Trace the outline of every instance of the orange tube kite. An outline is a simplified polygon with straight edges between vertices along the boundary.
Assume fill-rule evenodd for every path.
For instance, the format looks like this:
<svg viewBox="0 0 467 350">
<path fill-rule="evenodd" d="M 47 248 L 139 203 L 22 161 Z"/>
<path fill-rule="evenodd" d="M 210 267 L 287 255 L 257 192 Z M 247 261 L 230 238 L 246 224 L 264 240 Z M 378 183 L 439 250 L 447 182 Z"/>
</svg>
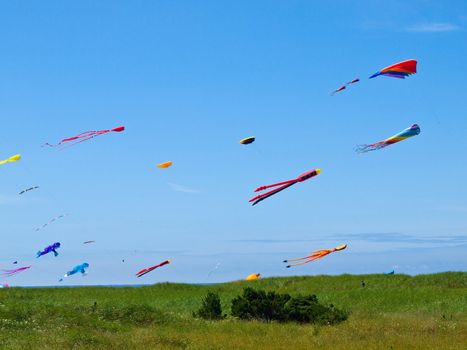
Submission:
<svg viewBox="0 0 467 350">
<path fill-rule="evenodd" d="M 168 162 L 161 163 L 156 166 L 159 168 L 168 168 L 173 165 L 173 162 L 172 161 L 168 161 Z"/>
<path fill-rule="evenodd" d="M 287 265 L 286 267 L 289 268 L 293 266 L 297 266 L 305 264 L 321 258 L 331 253 L 342 250 L 346 249 L 347 245 L 348 244 L 344 244 L 332 249 L 320 250 L 313 252 L 308 256 L 299 258 L 292 259 L 283 261 L 284 263 L 295 262 L 297 263 L 295 263 Z"/>
<path fill-rule="evenodd" d="M 259 273 L 254 273 L 249 275 L 244 279 L 248 281 L 253 280 L 257 280 L 261 278 L 261 274 Z"/>
</svg>

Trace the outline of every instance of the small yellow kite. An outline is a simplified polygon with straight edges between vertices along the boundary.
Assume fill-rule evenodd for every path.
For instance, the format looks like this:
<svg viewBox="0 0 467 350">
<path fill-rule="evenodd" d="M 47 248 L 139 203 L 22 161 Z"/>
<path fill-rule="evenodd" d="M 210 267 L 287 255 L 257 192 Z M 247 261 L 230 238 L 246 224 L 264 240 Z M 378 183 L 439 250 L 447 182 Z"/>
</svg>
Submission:
<svg viewBox="0 0 467 350">
<path fill-rule="evenodd" d="M 16 155 L 10 157 L 4 160 L 2 160 L 1 159 L 0 164 L 3 164 L 11 162 L 15 162 L 21 159 L 21 155 L 20 154 L 16 154 Z"/>
<path fill-rule="evenodd" d="M 259 273 L 254 273 L 247 276 L 245 280 L 249 281 L 252 280 L 257 280 L 261 278 L 261 274 Z"/>
</svg>

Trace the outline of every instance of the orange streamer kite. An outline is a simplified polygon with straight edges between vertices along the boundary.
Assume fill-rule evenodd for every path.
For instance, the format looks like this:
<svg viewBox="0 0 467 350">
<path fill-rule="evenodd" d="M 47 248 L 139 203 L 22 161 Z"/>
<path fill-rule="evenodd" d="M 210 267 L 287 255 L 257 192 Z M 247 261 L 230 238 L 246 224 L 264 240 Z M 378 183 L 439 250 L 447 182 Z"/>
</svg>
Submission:
<svg viewBox="0 0 467 350">
<path fill-rule="evenodd" d="M 291 264 L 287 265 L 286 267 L 289 268 L 292 266 L 297 266 L 305 264 L 321 258 L 331 253 L 342 250 L 346 249 L 347 245 L 348 244 L 344 244 L 333 249 L 319 250 L 314 252 L 313 251 L 311 255 L 305 257 L 297 258 L 283 261 L 284 263 L 293 262 L 297 262 L 299 263 Z"/>
</svg>

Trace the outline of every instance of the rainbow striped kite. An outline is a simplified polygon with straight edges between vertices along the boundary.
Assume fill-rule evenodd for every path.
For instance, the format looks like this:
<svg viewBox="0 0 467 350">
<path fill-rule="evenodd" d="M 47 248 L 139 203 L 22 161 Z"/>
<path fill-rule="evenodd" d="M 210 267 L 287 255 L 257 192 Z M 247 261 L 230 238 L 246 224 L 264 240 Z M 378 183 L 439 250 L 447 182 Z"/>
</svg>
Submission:
<svg viewBox="0 0 467 350">
<path fill-rule="evenodd" d="M 420 128 L 417 124 L 413 124 L 412 126 L 404 130 L 397 134 L 386 139 L 372 144 L 358 145 L 356 149 L 357 153 L 364 153 L 384 148 L 395 143 L 402 141 L 406 139 L 420 134 Z"/>
<path fill-rule="evenodd" d="M 417 69 L 417 61 L 412 59 L 401 62 L 395 64 L 384 68 L 379 71 L 368 78 L 374 78 L 381 75 L 398 78 L 403 79 L 408 76 L 417 72 L 416 67 Z"/>
</svg>

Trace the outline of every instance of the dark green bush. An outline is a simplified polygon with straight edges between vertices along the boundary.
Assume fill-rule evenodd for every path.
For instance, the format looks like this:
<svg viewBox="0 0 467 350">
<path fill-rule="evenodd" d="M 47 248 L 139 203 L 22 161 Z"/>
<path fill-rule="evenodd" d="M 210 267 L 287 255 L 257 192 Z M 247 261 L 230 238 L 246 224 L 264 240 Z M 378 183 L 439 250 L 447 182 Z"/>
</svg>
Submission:
<svg viewBox="0 0 467 350">
<path fill-rule="evenodd" d="M 292 297 L 288 294 L 280 294 L 273 291 L 267 292 L 250 288 L 245 288 L 242 295 L 233 299 L 231 311 L 232 315 L 239 318 L 248 320 L 255 319 L 266 321 L 293 321 L 303 323 L 309 323 L 333 325 L 341 322 L 347 319 L 347 313 L 339 309 L 335 309 L 333 305 L 326 306 L 319 303 L 316 295 Z"/>
<path fill-rule="evenodd" d="M 310 295 L 306 296 L 300 296 L 292 298 L 290 300 L 285 306 L 286 312 L 288 316 L 288 320 L 303 323 L 312 323 L 324 325 L 331 325 L 339 323 L 346 320 L 348 316 L 346 312 L 338 309 L 335 309 L 333 305 L 327 306 L 319 303 L 316 295 Z"/>
<path fill-rule="evenodd" d="M 222 309 L 220 299 L 217 293 L 209 292 L 206 296 L 202 301 L 202 305 L 198 311 L 193 313 L 193 316 L 205 319 L 214 320 L 218 320 L 224 318 L 222 314 Z"/>
<path fill-rule="evenodd" d="M 243 295 L 237 297 L 232 300 L 232 306 L 231 311 L 232 315 L 241 319 L 257 319 L 267 321 L 275 320 L 284 321 L 287 319 L 284 306 L 292 298 L 287 294 L 280 294 L 273 291 L 271 292 L 267 292 L 260 290 L 255 290 L 252 288 L 245 288 L 243 291 Z"/>
</svg>

